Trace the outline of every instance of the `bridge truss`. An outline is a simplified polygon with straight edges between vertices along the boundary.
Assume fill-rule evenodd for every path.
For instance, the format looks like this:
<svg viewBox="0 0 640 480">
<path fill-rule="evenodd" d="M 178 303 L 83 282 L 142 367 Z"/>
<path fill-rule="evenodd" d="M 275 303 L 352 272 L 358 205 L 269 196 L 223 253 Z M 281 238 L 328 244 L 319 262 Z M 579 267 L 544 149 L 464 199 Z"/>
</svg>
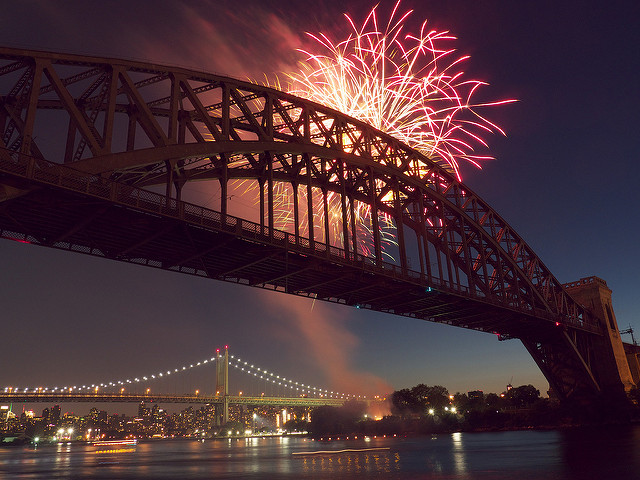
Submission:
<svg viewBox="0 0 640 480">
<path fill-rule="evenodd" d="M 600 320 L 574 301 L 521 237 L 486 203 L 439 164 L 374 128 L 323 106 L 270 88 L 203 72 L 123 60 L 0 48 L 0 235 L 5 238 L 289 293 L 521 339 L 559 396 L 564 399 L 590 397 L 615 383 Z"/>
</svg>

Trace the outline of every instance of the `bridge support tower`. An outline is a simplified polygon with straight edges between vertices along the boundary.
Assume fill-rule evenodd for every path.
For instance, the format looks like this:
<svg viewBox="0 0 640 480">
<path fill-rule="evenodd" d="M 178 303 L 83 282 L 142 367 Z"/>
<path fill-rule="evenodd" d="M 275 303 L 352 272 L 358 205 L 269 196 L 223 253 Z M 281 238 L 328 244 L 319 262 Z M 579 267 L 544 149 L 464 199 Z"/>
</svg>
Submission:
<svg viewBox="0 0 640 480">
<path fill-rule="evenodd" d="M 564 285 L 566 290 L 573 299 L 589 309 L 593 314 L 599 318 L 603 328 L 604 337 L 601 342 L 594 343 L 594 349 L 601 350 L 593 357 L 599 359 L 598 364 L 592 365 L 592 369 L 598 372 L 597 376 L 603 393 L 610 393 L 614 394 L 623 386 L 625 392 L 629 392 L 636 384 L 633 378 L 612 305 L 611 291 L 604 280 L 594 276 Z"/>
<path fill-rule="evenodd" d="M 216 351 L 216 396 L 221 400 L 216 405 L 216 424 L 219 426 L 228 423 L 229 419 L 228 411 L 229 409 L 229 398 L 228 383 L 229 375 L 228 371 L 229 361 L 228 346 L 225 346 L 223 354 L 218 348 Z"/>
</svg>

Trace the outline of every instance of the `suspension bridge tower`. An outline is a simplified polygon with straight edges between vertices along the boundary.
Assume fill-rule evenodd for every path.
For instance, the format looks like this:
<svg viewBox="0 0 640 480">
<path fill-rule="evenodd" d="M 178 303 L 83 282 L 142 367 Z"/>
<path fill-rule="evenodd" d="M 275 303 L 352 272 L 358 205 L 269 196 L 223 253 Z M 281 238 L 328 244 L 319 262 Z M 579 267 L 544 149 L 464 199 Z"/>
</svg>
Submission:
<svg viewBox="0 0 640 480">
<path fill-rule="evenodd" d="M 228 370 L 229 362 L 228 345 L 225 345 L 223 354 L 218 348 L 216 351 L 216 395 L 221 401 L 216 405 L 222 408 L 216 408 L 216 421 L 217 425 L 222 425 L 227 423 L 229 419 L 228 411 L 229 399 L 228 397 L 229 393 L 228 389 L 229 387 L 229 374 Z"/>
</svg>

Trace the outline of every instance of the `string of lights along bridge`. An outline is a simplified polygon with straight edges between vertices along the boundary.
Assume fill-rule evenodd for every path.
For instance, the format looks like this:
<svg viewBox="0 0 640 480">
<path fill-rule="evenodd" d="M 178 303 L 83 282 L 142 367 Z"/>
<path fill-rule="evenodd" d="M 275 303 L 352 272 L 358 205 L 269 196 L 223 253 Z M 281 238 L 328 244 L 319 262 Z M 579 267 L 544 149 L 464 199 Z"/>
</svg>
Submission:
<svg viewBox="0 0 640 480">
<path fill-rule="evenodd" d="M 143 386 L 170 376 L 175 376 L 209 364 L 214 364 L 218 361 L 224 361 L 224 357 L 219 356 L 220 349 L 216 350 L 217 355 L 194 363 L 157 372 L 152 374 L 104 382 L 79 385 L 57 386 L 39 386 L 35 387 L 7 386 L 3 387 L 4 393 L 83 393 L 113 391 L 123 392 L 127 389 L 134 386 Z M 228 355 L 228 365 L 240 372 L 257 380 L 285 389 L 297 396 L 323 397 L 341 399 L 366 399 L 366 396 L 339 392 L 289 379 L 276 373 L 250 363 L 237 356 Z M 225 346 L 226 351 L 229 346 Z"/>
</svg>

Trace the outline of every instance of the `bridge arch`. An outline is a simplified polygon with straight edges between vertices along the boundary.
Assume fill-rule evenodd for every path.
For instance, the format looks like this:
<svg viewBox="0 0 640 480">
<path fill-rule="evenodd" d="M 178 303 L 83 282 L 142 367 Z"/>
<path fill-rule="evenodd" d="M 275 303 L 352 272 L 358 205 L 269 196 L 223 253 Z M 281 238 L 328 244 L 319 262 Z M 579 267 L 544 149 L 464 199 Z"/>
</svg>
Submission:
<svg viewBox="0 0 640 480">
<path fill-rule="evenodd" d="M 520 338 L 562 399 L 587 395 L 600 391 L 612 367 L 600 368 L 592 360 L 601 335 L 601 321 L 573 299 L 520 236 L 485 202 L 438 163 L 368 125 L 316 103 L 266 87 L 203 72 L 123 60 L 0 48 L 0 200 L 6 207 L 0 221 L 0 232 L 4 237 L 267 288 L 499 334 L 502 338 Z M 256 192 L 257 222 L 236 218 L 228 210 L 238 182 L 248 182 Z M 204 224 L 205 208 L 186 201 L 193 184 L 206 180 L 218 183 L 215 221 Z M 393 257 L 384 256 L 384 223 L 394 236 Z M 49 209 L 41 207 L 59 196 L 69 200 L 62 209 L 56 201 Z M 409 261 L 409 251 L 420 261 L 418 270 Z M 92 205 L 76 202 L 84 196 L 92 197 Z M 137 229 L 116 226 L 133 222 Z M 176 253 L 170 246 L 188 245 Z M 199 210 L 200 220 L 188 214 Z M 283 225 L 278 214 L 290 219 Z M 230 253 L 230 245 L 243 255 Z"/>
</svg>

